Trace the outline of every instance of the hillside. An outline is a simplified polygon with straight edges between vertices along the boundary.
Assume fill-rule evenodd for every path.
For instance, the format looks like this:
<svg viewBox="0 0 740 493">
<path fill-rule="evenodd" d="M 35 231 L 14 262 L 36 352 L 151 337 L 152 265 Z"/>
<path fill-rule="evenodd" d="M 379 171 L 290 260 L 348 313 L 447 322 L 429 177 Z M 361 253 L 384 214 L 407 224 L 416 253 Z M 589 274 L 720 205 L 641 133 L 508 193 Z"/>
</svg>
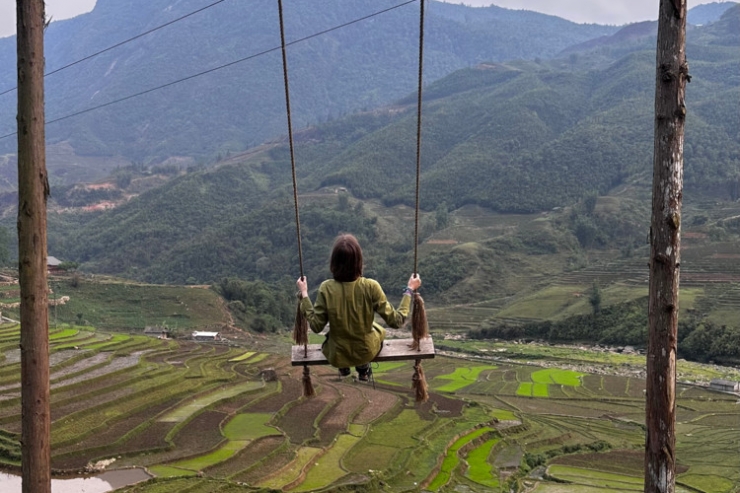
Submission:
<svg viewBox="0 0 740 493">
<path fill-rule="evenodd" d="M 590 195 L 608 195 L 628 187 L 638 189 L 650 184 L 654 58 L 649 51 L 636 51 L 603 68 L 582 69 L 589 55 L 581 55 L 574 66 L 567 61 L 483 64 L 457 72 L 430 85 L 425 92 L 423 139 L 422 204 L 427 213 L 423 230 L 425 237 L 444 227 L 444 216 L 468 205 L 500 213 L 533 213 L 572 206 Z M 273 280 L 295 276 L 297 254 L 289 192 L 289 156 L 284 142 L 223 160 L 215 168 L 191 171 L 114 209 L 94 215 L 52 217 L 51 249 L 57 256 L 83 262 L 83 268 L 158 282 L 210 282 L 227 275 Z M 383 110 L 361 113 L 298 132 L 296 152 L 304 213 L 308 268 L 312 278 L 324 278 L 328 243 L 338 231 L 354 231 L 370 244 L 373 274 L 388 281 L 401 279 L 397 270 L 410 246 L 406 206 L 413 204 L 414 112 L 411 97 Z M 733 200 L 738 197 L 740 169 L 737 114 L 726 102 L 738 100 L 740 53 L 731 46 L 733 31 L 728 28 L 740 14 L 740 6 L 710 26 L 692 31 L 693 39 L 709 40 L 708 44 L 690 44 L 693 81 L 690 87 L 686 147 L 685 180 L 688 206 L 704 199 Z M 544 248 L 559 252 L 641 244 L 647 211 L 640 196 L 624 196 L 624 213 L 597 221 L 582 212 L 573 217 L 564 215 L 542 234 L 552 245 Z M 440 293 L 456 283 L 446 282 Z M 70 227 L 53 226 L 68 221 Z"/>
<path fill-rule="evenodd" d="M 117 156 L 146 163 L 161 161 L 172 156 L 210 157 L 227 150 L 240 151 L 286 132 L 281 60 L 277 5 L 271 0 L 258 0 L 247 3 L 228 1 L 46 78 L 47 119 L 51 120 L 242 59 L 231 67 L 128 101 L 48 126 L 49 144 L 67 142 L 78 155 Z M 288 48 L 294 124 L 299 128 L 348 113 L 384 104 L 412 92 L 415 86 L 418 43 L 418 3 L 414 2 L 297 44 Z M 427 15 L 426 78 L 430 82 L 463 67 L 487 60 L 548 58 L 570 45 L 615 31 L 614 27 L 576 24 L 551 16 L 491 7 L 479 9 L 430 1 Z M 93 11 L 70 20 L 51 23 L 47 33 L 46 67 L 51 71 L 205 6 L 209 1 L 189 0 L 179 2 L 100 0 Z M 395 1 L 324 0 L 311 2 L 285 2 L 287 42 L 292 42 L 398 5 Z M 15 85 L 15 38 L 0 39 L 0 91 Z M 0 96 L 0 135 L 14 131 L 14 92 Z M 0 153 L 13 153 L 15 142 L 7 139 L 0 142 Z"/>
</svg>

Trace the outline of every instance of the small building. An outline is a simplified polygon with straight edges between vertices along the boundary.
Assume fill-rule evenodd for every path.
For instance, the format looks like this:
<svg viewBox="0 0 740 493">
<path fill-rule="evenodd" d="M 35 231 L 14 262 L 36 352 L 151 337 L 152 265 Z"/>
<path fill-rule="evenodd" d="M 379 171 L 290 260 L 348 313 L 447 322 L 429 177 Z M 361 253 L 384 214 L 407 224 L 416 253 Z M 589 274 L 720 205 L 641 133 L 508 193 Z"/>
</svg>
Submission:
<svg viewBox="0 0 740 493">
<path fill-rule="evenodd" d="M 710 389 L 723 392 L 740 392 L 740 382 L 726 380 L 720 379 L 714 379 L 710 381 Z"/>
<path fill-rule="evenodd" d="M 63 272 L 60 267 L 62 263 L 60 260 L 52 256 L 47 256 L 47 269 L 50 274 Z"/>
<path fill-rule="evenodd" d="M 196 341 L 211 341 L 209 342 L 217 341 L 221 341 L 222 339 L 219 332 L 195 331 L 192 334 L 192 339 Z"/>
<path fill-rule="evenodd" d="M 144 335 L 152 337 L 156 337 L 160 339 L 166 339 L 170 338 L 170 331 L 166 327 L 160 326 L 147 326 L 144 330 Z"/>
</svg>

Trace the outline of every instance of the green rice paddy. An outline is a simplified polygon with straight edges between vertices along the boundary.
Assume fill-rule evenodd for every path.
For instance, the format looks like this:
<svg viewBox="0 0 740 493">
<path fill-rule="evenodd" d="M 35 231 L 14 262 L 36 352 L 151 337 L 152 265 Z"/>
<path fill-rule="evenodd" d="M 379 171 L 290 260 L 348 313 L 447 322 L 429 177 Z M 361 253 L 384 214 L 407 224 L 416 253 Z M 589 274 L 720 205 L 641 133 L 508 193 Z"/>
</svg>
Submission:
<svg viewBox="0 0 740 493">
<path fill-rule="evenodd" d="M 238 362 L 246 360 L 254 355 L 256 353 L 253 351 L 249 351 L 237 357 L 236 357 L 229 360 L 229 362 Z"/>
<path fill-rule="evenodd" d="M 69 328 L 56 331 L 50 331 L 49 338 L 50 341 L 57 341 L 73 337 L 79 334 L 79 330 L 72 328 Z"/>
<path fill-rule="evenodd" d="M 555 478 L 567 481 L 571 483 L 586 486 L 601 488 L 608 490 L 639 491 L 643 490 L 643 477 L 603 472 L 591 469 L 585 469 L 576 467 L 553 465 L 548 468 L 548 473 Z"/>
<path fill-rule="evenodd" d="M 436 491 L 449 482 L 454 471 L 458 466 L 460 459 L 458 455 L 460 448 L 486 433 L 494 432 L 493 428 L 485 427 L 476 430 L 456 440 L 449 448 L 440 468 L 439 472 L 426 489 Z"/>
<path fill-rule="evenodd" d="M 267 436 L 280 433 L 276 429 L 267 425 L 273 416 L 266 413 L 243 413 L 235 415 L 223 428 L 222 434 L 228 439 L 236 441 L 251 440 L 264 436 Z"/>
<path fill-rule="evenodd" d="M 362 438 L 345 434 L 338 436 L 335 442 L 327 453 L 318 458 L 299 487 L 290 491 L 297 491 L 301 492 L 310 491 L 321 488 L 347 475 L 347 471 L 343 469 L 341 462 L 347 451 L 359 442 Z"/>
<path fill-rule="evenodd" d="M 193 399 L 161 417 L 158 421 L 167 422 L 181 422 L 205 408 L 216 402 L 233 397 L 240 394 L 253 391 L 262 387 L 263 382 L 245 382 L 240 384 L 224 388 L 210 394 L 197 398 Z"/>
<path fill-rule="evenodd" d="M 490 414 L 493 417 L 499 420 L 506 421 L 512 421 L 518 419 L 516 415 L 512 411 L 501 409 L 493 409 Z"/>
<path fill-rule="evenodd" d="M 311 463 L 315 463 L 317 457 L 322 451 L 320 449 L 309 447 L 302 447 L 297 452 L 294 460 L 271 477 L 258 484 L 260 487 L 276 489 L 281 489 L 286 485 L 291 483 L 297 480 L 304 469 Z"/>
<path fill-rule="evenodd" d="M 475 383 L 483 371 L 496 369 L 496 366 L 486 365 L 481 366 L 465 367 L 456 368 L 453 373 L 435 377 L 435 380 L 448 380 L 451 382 L 441 385 L 432 385 L 436 390 L 442 392 L 455 392 Z"/>
<path fill-rule="evenodd" d="M 682 485 L 701 491 L 709 491 L 721 493 L 730 493 L 735 492 L 738 485 L 728 478 L 710 474 L 693 474 L 687 473 L 678 476 L 677 481 Z"/>
<path fill-rule="evenodd" d="M 262 361 L 268 357 L 270 355 L 267 353 L 262 353 L 256 355 L 249 359 L 248 363 L 251 364 L 256 364 Z"/>
<path fill-rule="evenodd" d="M 165 475 L 183 475 L 181 474 L 172 474 L 173 471 L 182 470 L 185 474 L 197 472 L 226 460 L 230 458 L 248 445 L 249 441 L 228 441 L 225 445 L 214 451 L 196 458 L 177 462 L 167 465 L 164 470 L 169 473 Z M 150 469 L 155 474 L 160 475 L 164 475 L 157 465 Z"/>
<path fill-rule="evenodd" d="M 582 381 L 581 378 L 586 374 L 569 370 L 564 370 L 552 368 L 548 368 L 531 373 L 531 378 L 534 383 L 563 385 L 577 387 L 582 385 Z"/>
<path fill-rule="evenodd" d="M 494 469 L 489 461 L 493 449 L 499 442 L 501 438 L 493 438 L 485 442 L 481 445 L 470 451 L 467 457 L 467 462 L 469 467 L 466 475 L 470 480 L 487 487 L 494 489 L 498 489 L 500 485 L 498 477 L 498 471 Z"/>
<path fill-rule="evenodd" d="M 582 384 L 582 378 L 585 374 L 569 370 L 563 370 L 552 368 L 545 369 L 532 372 L 529 376 L 533 382 L 521 382 L 517 389 L 516 394 L 520 396 L 542 397 L 546 397 L 550 396 L 549 385 L 556 385 L 574 387 L 580 387 Z"/>
</svg>

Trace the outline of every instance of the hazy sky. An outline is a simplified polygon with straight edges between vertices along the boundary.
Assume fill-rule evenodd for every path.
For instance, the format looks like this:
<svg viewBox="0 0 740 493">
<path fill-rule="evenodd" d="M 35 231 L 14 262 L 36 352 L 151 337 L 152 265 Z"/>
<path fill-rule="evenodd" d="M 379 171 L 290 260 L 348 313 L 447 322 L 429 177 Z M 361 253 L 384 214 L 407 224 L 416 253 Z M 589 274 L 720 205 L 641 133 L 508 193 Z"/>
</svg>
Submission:
<svg viewBox="0 0 740 493">
<path fill-rule="evenodd" d="M 492 4 L 507 8 L 532 10 L 562 17 L 579 23 L 622 24 L 644 20 L 657 19 L 659 0 L 446 0 L 451 3 L 462 3 L 472 6 L 486 6 Z M 47 17 L 52 15 L 54 20 L 63 20 L 89 11 L 95 6 L 95 0 L 46 0 Z M 15 34 L 15 0 L 0 0 L 0 38 Z M 689 8 L 700 4 L 709 3 L 718 0 L 689 0 Z M 203 6 L 211 2 L 203 0 Z M 231 0 L 238 2 L 245 2 L 248 0 Z"/>
</svg>

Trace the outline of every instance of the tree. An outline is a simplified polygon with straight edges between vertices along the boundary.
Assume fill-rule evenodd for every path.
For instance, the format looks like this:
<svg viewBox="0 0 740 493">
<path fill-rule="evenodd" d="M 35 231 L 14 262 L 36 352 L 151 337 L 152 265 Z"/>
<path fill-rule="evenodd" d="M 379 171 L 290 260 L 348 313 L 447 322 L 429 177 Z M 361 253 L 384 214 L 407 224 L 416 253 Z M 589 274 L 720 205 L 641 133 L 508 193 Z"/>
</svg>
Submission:
<svg viewBox="0 0 740 493">
<path fill-rule="evenodd" d="M 578 216 L 575 223 L 574 229 L 574 233 L 580 244 L 584 248 L 590 248 L 598 236 L 598 228 L 592 219 L 588 217 Z"/>
<path fill-rule="evenodd" d="M 593 214 L 598 200 L 598 195 L 594 192 L 587 194 L 583 200 L 584 208 L 585 206 L 585 211 L 589 216 Z"/>
<path fill-rule="evenodd" d="M 435 212 L 436 226 L 436 230 L 441 230 L 447 227 L 449 223 L 449 218 L 448 207 L 446 202 L 441 202 L 437 207 Z"/>
<path fill-rule="evenodd" d="M 49 366 L 46 210 L 49 187 L 45 158 L 44 69 L 44 41 L 45 13 L 43 0 L 17 0 L 17 12 L 18 148 L 18 245 L 20 293 L 21 347 L 22 493 L 49 493 L 51 489 L 50 446 L 50 399 Z"/>
<path fill-rule="evenodd" d="M 72 261 L 62 261 L 58 267 L 60 270 L 67 271 L 72 271 L 72 272 L 76 271 L 79 266 L 80 265 L 76 262 Z"/>
<path fill-rule="evenodd" d="M 348 193 L 344 192 L 340 192 L 338 195 L 338 205 L 337 207 L 339 211 L 347 211 L 350 209 L 349 198 Z"/>
<path fill-rule="evenodd" d="M 591 305 L 594 314 L 598 314 L 601 308 L 602 296 L 601 290 L 598 284 L 594 281 L 589 297 L 589 301 Z"/>
<path fill-rule="evenodd" d="M 11 239 L 8 230 L 4 227 L 0 227 L 0 267 L 8 264 L 10 260 L 10 243 Z"/>
<path fill-rule="evenodd" d="M 649 336 L 647 356 L 646 409 L 647 435 L 645 449 L 645 493 L 673 493 L 675 488 L 676 363 L 680 251 L 680 231 L 683 188 L 683 157 L 684 127 L 686 114 L 685 91 L 689 76 L 685 51 L 687 6 L 685 0 L 660 0 L 657 46 L 654 139 L 652 215 L 650 234 L 651 252 L 649 262 Z"/>
</svg>

